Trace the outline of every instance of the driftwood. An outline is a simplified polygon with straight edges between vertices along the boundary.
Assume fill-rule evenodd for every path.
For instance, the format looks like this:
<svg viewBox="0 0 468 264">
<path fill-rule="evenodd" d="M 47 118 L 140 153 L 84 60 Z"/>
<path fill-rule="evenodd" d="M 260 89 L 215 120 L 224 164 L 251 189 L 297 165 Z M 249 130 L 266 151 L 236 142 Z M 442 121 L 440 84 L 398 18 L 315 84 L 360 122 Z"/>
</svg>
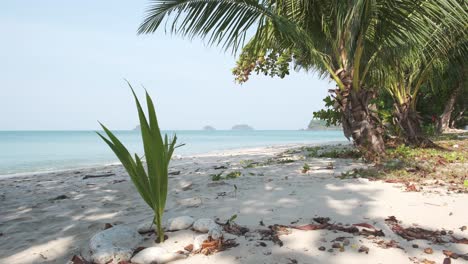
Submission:
<svg viewBox="0 0 468 264">
<path fill-rule="evenodd" d="M 115 173 L 107 173 L 103 174 L 88 174 L 83 177 L 83 181 L 85 179 L 93 178 L 97 178 L 106 177 L 115 176 Z"/>
<path fill-rule="evenodd" d="M 312 219 L 319 224 L 309 224 L 298 226 L 288 226 L 295 229 L 306 231 L 326 229 L 329 230 L 334 230 L 353 234 L 367 236 L 373 235 L 374 236 L 385 236 L 382 230 L 378 230 L 373 226 L 369 224 L 365 223 L 358 223 L 351 226 L 346 226 L 335 224 L 329 223 L 330 219 L 327 217 L 319 217 Z M 367 228 L 361 230 L 356 227 L 360 227 Z"/>
</svg>

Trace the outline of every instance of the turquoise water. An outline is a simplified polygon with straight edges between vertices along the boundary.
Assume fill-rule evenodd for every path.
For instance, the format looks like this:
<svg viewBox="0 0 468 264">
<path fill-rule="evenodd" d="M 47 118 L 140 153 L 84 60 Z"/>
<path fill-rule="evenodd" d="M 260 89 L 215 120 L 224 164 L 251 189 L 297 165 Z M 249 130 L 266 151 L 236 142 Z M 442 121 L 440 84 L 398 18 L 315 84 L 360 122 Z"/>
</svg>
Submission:
<svg viewBox="0 0 468 264">
<path fill-rule="evenodd" d="M 42 172 L 86 167 L 113 163 L 118 161 L 105 143 L 92 131 L 0 131 L 0 175 L 4 175 L 31 172 Z M 249 147 L 266 146 L 295 143 L 313 144 L 334 141 L 346 141 L 341 131 L 176 131 L 178 138 L 178 142 L 187 144 L 177 149 L 175 154 L 184 155 L 196 154 L 214 151 Z M 141 139 L 139 131 L 117 131 L 116 134 L 132 152 L 142 153 Z M 174 131 L 165 131 L 171 135 Z"/>
</svg>

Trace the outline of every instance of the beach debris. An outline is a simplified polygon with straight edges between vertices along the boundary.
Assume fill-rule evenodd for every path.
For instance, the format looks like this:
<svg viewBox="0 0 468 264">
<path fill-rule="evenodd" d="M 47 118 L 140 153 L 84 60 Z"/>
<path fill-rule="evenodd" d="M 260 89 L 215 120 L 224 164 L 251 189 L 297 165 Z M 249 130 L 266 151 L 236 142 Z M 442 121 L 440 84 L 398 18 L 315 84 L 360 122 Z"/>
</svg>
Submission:
<svg viewBox="0 0 468 264">
<path fill-rule="evenodd" d="M 83 178 L 83 180 L 91 178 L 99 178 L 106 177 L 115 176 L 115 173 L 105 173 L 103 174 L 86 174 Z"/>
<path fill-rule="evenodd" d="M 370 249 L 367 247 L 363 245 L 359 247 L 358 252 L 360 253 L 364 252 L 364 253 L 368 254 Z"/>
<path fill-rule="evenodd" d="M 468 261 L 468 253 L 465 254 L 457 253 L 447 250 L 443 250 L 443 254 L 448 257 L 451 258 L 456 259 L 461 258 Z"/>
<path fill-rule="evenodd" d="M 92 237 L 89 243 L 89 247 L 92 261 L 97 264 L 115 264 L 121 261 L 128 261 L 132 256 L 133 252 L 141 241 L 142 239 L 139 233 L 135 230 L 126 226 L 121 226 L 119 225 L 97 233 Z"/>
<path fill-rule="evenodd" d="M 124 179 L 120 180 L 116 180 L 112 181 L 112 184 L 123 183 L 121 182 L 126 182 L 126 180 Z"/>
<path fill-rule="evenodd" d="M 194 223 L 194 219 L 192 217 L 188 216 L 178 216 L 180 217 L 171 218 L 168 220 L 167 229 L 169 231 L 173 231 L 182 230 L 190 228 L 193 224 Z"/>
<path fill-rule="evenodd" d="M 168 172 L 168 175 L 180 175 L 181 171 L 171 171 L 173 172 Z"/>
<path fill-rule="evenodd" d="M 323 246 L 322 246 L 318 248 L 318 250 L 323 251 L 324 251 L 327 249 Z"/>
<path fill-rule="evenodd" d="M 272 225 L 268 226 L 268 229 L 260 229 L 256 231 L 260 234 L 260 240 L 272 241 L 273 243 L 278 245 L 281 247 L 283 246 L 283 242 L 280 240 L 279 236 L 282 235 L 287 235 L 291 233 L 287 226 L 275 224 L 276 225 Z"/>
<path fill-rule="evenodd" d="M 290 261 L 289 262 L 288 264 L 296 264 L 299 262 L 295 259 L 291 258 L 286 258 Z"/>
<path fill-rule="evenodd" d="M 431 248 L 425 248 L 424 251 L 426 254 L 432 254 L 433 253 L 433 249 Z"/>
<path fill-rule="evenodd" d="M 189 251 L 189 252 L 196 251 L 200 250 L 202 247 L 203 242 L 209 239 L 209 238 L 208 234 L 202 234 L 204 235 L 199 235 L 194 238 L 194 241 L 192 246 L 192 250 L 188 250 L 187 248 L 188 246 L 185 248 L 183 248 Z"/>
<path fill-rule="evenodd" d="M 260 246 L 265 247 L 268 245 L 264 242 L 260 241 L 260 243 L 259 241 L 257 245 Z"/>
<path fill-rule="evenodd" d="M 444 258 L 443 264 L 451 264 L 451 259 L 447 257 L 448 258 Z"/>
<path fill-rule="evenodd" d="M 392 231 L 398 235 L 409 241 L 419 239 L 427 240 L 431 241 L 435 243 L 446 243 L 448 242 L 464 244 L 468 244 L 468 238 L 457 238 L 452 235 L 447 235 L 447 232 L 443 230 L 438 232 L 438 230 L 434 231 L 418 227 L 410 227 L 404 228 L 396 218 L 395 216 L 391 216 L 384 220 Z"/>
<path fill-rule="evenodd" d="M 418 192 L 420 189 L 417 188 L 415 184 L 413 184 L 405 183 L 406 187 L 406 189 L 404 189 L 408 192 Z"/>
<path fill-rule="evenodd" d="M 194 247 L 194 244 L 190 244 L 184 247 L 184 249 L 185 251 L 192 252 Z"/>
<path fill-rule="evenodd" d="M 177 202 L 178 205 L 188 207 L 196 207 L 200 206 L 202 202 L 201 198 L 197 197 L 191 197 L 193 198 L 189 198 L 179 199 Z"/>
<path fill-rule="evenodd" d="M 245 235 L 248 231 L 249 233 L 249 228 L 242 226 L 241 226 L 236 223 L 231 223 L 222 225 L 224 231 L 231 234 L 239 236 Z"/>
<path fill-rule="evenodd" d="M 169 252 L 167 250 L 160 247 L 149 247 L 142 250 L 130 259 L 132 264 L 149 264 L 156 263 L 161 264 L 170 262 L 175 260 L 187 258 L 187 255 L 176 252 L 175 253 Z"/>
<path fill-rule="evenodd" d="M 217 170 L 224 169 L 228 169 L 228 167 L 224 165 L 219 165 L 221 166 L 214 166 L 214 169 Z"/>
<path fill-rule="evenodd" d="M 380 240 L 374 243 L 378 244 L 376 245 L 378 246 L 385 249 L 392 248 L 396 248 L 403 249 L 398 243 L 397 241 L 393 240 L 388 241 L 382 240 Z"/>
<path fill-rule="evenodd" d="M 217 252 L 226 250 L 230 248 L 238 246 L 238 242 L 237 244 L 234 239 L 229 239 L 225 240 L 221 238 L 217 240 L 205 241 L 202 245 L 201 253 L 205 255 L 208 255 Z"/>
<path fill-rule="evenodd" d="M 467 230 L 467 226 L 463 226 L 459 228 L 462 232 L 463 231 Z"/>
<path fill-rule="evenodd" d="M 69 260 L 67 264 L 90 264 L 92 263 L 86 260 L 82 257 L 77 255 L 73 255 L 73 256 L 70 261 Z"/>
<path fill-rule="evenodd" d="M 318 217 L 313 219 L 317 224 L 309 224 L 297 226 L 292 225 L 289 227 L 296 229 L 306 231 L 318 230 L 325 229 L 335 231 L 340 231 L 348 233 L 366 236 L 370 238 L 373 236 L 385 236 L 382 230 L 378 230 L 373 226 L 369 224 L 365 223 L 358 223 L 351 226 L 343 226 L 341 223 L 337 224 L 333 224 L 329 223 L 330 218 L 326 217 Z"/>
<path fill-rule="evenodd" d="M 217 220 L 215 221 L 218 225 L 222 227 L 224 232 L 238 236 L 240 236 L 244 235 L 248 232 L 250 231 L 249 228 L 241 226 L 234 222 L 234 221 L 237 217 L 237 215 L 234 215 L 224 223 L 219 222 L 219 219 L 215 219 Z"/>
<path fill-rule="evenodd" d="M 66 199 L 70 199 L 70 197 L 66 195 L 62 194 L 62 195 L 57 196 L 54 198 L 50 199 L 50 201 L 62 200 Z"/>
<path fill-rule="evenodd" d="M 335 242 L 337 243 L 333 243 L 332 246 L 332 248 L 341 248 L 342 247 L 341 243 Z"/>
<path fill-rule="evenodd" d="M 104 230 L 108 229 L 113 227 L 113 225 L 109 223 L 105 223 L 104 228 Z"/>
<path fill-rule="evenodd" d="M 193 229 L 196 231 L 203 233 L 208 233 L 210 229 L 219 228 L 215 221 L 209 218 L 200 218 L 193 223 Z"/>
</svg>

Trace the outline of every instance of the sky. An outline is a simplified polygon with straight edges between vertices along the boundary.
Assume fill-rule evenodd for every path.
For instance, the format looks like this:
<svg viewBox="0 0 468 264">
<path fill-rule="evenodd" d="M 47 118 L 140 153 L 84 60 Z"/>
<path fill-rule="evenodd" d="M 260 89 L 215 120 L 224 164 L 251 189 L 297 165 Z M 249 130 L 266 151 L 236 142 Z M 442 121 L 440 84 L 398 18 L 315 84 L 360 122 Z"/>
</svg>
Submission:
<svg viewBox="0 0 468 264">
<path fill-rule="evenodd" d="M 257 129 L 296 129 L 305 128 L 312 117 L 313 112 L 323 107 L 323 99 L 334 85 L 327 80 L 321 80 L 313 74 L 293 71 L 284 79 L 254 76 L 246 83 L 241 85 L 235 83 L 231 72 L 237 58 L 218 47 L 205 45 L 202 39 L 191 40 L 165 33 L 163 28 L 153 35 L 137 35 L 136 31 L 144 16 L 144 11 L 149 4 L 148 0 L 119 1 L 87 0 L 74 1 L 28 0 L 1 0 L 0 8 L 0 130 L 98 130 L 98 120 L 115 130 L 131 129 L 137 125 L 138 120 L 131 92 L 123 79 L 128 79 L 134 86 L 138 95 L 143 96 L 145 87 L 154 100 L 160 125 L 163 129 L 200 129 L 207 124 L 219 129 L 229 129 L 236 124 L 248 124 Z"/>
</svg>

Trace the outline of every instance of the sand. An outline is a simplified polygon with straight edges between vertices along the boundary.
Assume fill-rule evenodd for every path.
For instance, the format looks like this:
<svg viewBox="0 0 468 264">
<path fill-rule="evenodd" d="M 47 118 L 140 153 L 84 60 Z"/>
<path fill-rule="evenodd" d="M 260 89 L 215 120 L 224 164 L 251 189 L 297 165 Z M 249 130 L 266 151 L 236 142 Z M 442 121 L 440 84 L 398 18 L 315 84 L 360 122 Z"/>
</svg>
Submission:
<svg viewBox="0 0 468 264">
<path fill-rule="evenodd" d="M 426 259 L 442 263 L 444 256 L 441 249 L 448 249 L 458 253 L 468 253 L 468 245 L 450 243 L 439 245 L 423 240 L 406 241 L 391 231 L 383 220 L 389 216 L 395 216 L 407 226 L 416 225 L 426 228 L 453 231 L 456 237 L 468 237 L 468 231 L 461 231 L 460 226 L 468 225 L 467 194 L 448 193 L 443 189 L 433 188 L 438 192 L 408 192 L 400 185 L 362 179 L 338 179 L 342 172 L 367 165 L 357 160 L 318 158 L 299 159 L 294 155 L 289 156 L 294 162 L 280 164 L 274 162 L 265 166 L 244 169 L 245 160 L 263 161 L 276 156 L 292 146 L 278 146 L 230 151 L 173 159 L 170 171 L 180 171 L 179 175 L 170 175 L 168 202 L 164 219 L 187 214 L 196 218 L 207 217 L 224 221 L 237 214 L 236 222 L 251 229 L 261 229 L 260 220 L 266 225 L 293 223 L 297 225 L 312 223 L 312 217 L 330 217 L 333 222 L 345 224 L 368 222 L 385 233 L 384 241 L 395 240 L 403 248 L 379 248 L 376 243 L 380 238 L 370 238 L 326 230 L 305 231 L 293 230 L 291 234 L 279 236 L 285 245 L 281 247 L 265 240 L 266 247 L 260 246 L 258 240 L 242 237 L 235 238 L 239 246 L 210 256 L 194 255 L 171 263 L 348 263 L 413 263 L 409 258 Z M 151 212 L 141 199 L 121 166 L 111 166 L 0 179 L 0 263 L 65 263 L 74 255 L 84 254 L 91 236 L 104 228 L 104 224 L 136 226 L 152 218 Z M 177 251 L 192 243 L 195 232 L 188 230 L 168 233 L 169 238 L 162 246 L 170 250 Z M 321 245 L 331 249 L 331 240 L 341 236 L 349 237 L 350 244 L 343 253 L 336 250 L 332 253 L 318 250 Z M 243 175 L 235 179 L 212 181 L 210 174 L 222 172 L 213 168 L 222 164 L 228 167 L 224 175 L 232 171 L 241 171 Z M 85 175 L 105 173 L 116 174 L 108 177 L 83 179 Z M 368 254 L 358 252 L 357 247 L 366 245 L 370 250 Z M 301 169 L 306 161 L 312 169 L 307 173 L 302 173 Z M 153 237 L 147 237 L 144 246 L 154 245 Z M 428 246 L 434 250 L 434 254 L 427 254 L 422 251 Z M 451 263 L 464 263 L 460 258 Z"/>
</svg>

